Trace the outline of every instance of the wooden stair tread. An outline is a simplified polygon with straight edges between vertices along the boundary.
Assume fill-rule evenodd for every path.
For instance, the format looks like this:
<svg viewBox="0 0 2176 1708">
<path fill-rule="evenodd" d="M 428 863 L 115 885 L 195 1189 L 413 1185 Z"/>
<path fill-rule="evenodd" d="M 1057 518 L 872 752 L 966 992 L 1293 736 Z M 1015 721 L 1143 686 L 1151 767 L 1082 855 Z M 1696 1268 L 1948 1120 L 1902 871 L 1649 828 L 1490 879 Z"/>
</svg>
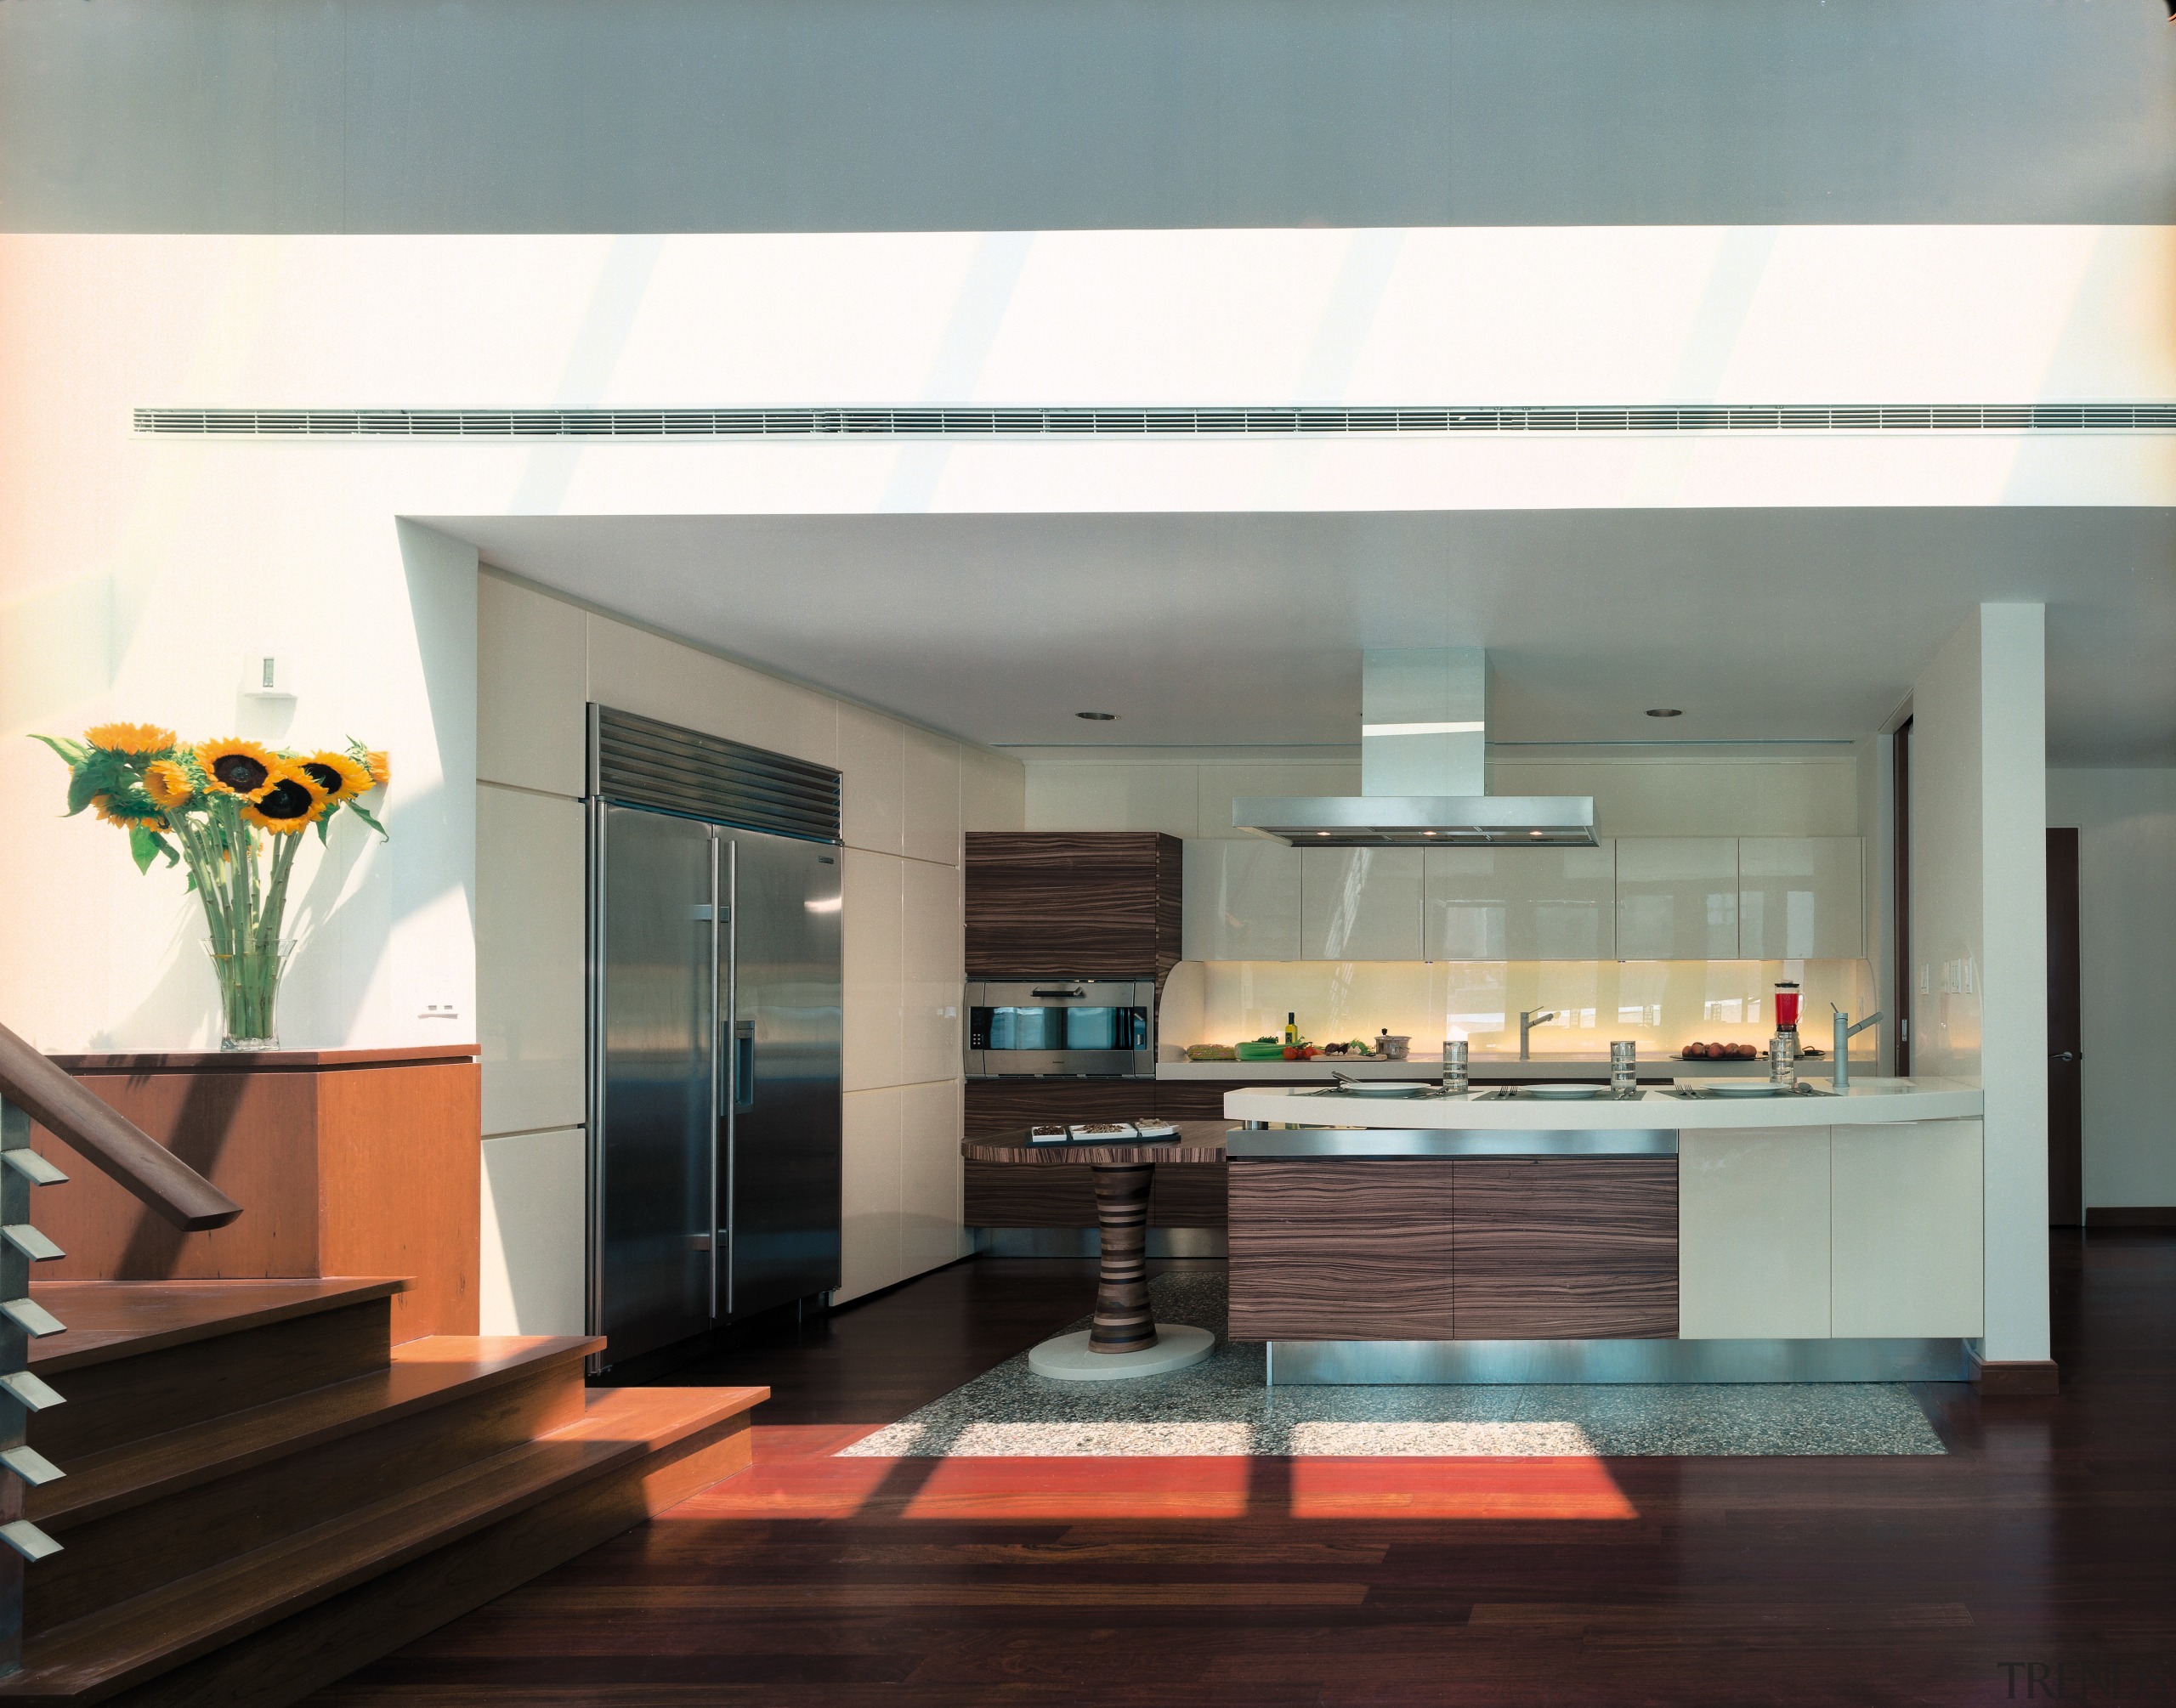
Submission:
<svg viewBox="0 0 2176 1708">
<path fill-rule="evenodd" d="M 267 1323 L 322 1312 L 405 1291 L 406 1281 L 399 1278 L 329 1278 L 286 1281 L 59 1281 L 33 1282 L 30 1296 L 66 1324 L 66 1332 L 31 1341 L 29 1350 L 30 1366 L 48 1379 L 56 1372 L 234 1333 Z"/>
<path fill-rule="evenodd" d="M 603 1340 L 586 1337 L 428 1337 L 394 1347 L 388 1368 L 93 1453 L 66 1466 L 66 1478 L 28 1493 L 28 1516 L 55 1530 L 204 1483 L 524 1375 L 553 1362 L 576 1361 L 603 1347 Z"/>
<path fill-rule="evenodd" d="M 443 1476 L 30 1640 L 21 1671 L 0 1681 L 0 1700 L 95 1701 L 524 1510 L 553 1494 L 728 1421 L 768 1397 L 768 1388 L 663 1388 L 592 1390 L 581 1420 L 549 1435 Z"/>
</svg>

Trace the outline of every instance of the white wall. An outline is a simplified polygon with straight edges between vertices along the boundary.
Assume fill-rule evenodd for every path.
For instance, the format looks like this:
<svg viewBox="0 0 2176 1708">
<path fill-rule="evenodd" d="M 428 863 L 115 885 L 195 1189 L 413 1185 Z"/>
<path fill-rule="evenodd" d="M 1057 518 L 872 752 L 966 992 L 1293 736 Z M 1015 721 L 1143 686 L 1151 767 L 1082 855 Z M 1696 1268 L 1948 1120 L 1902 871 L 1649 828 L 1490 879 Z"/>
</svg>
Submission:
<svg viewBox="0 0 2176 1708">
<path fill-rule="evenodd" d="M 1592 795 L 1601 835 L 1855 835 L 1862 832 L 1856 755 L 1846 748 L 1808 760 L 1726 756 L 1509 757 L 1499 749 L 1491 759 L 1488 788 L 1491 794 Z M 1028 827 L 1034 829 L 1155 830 L 1182 837 L 1234 837 L 1231 805 L 1234 795 L 1357 795 L 1361 788 L 1357 746 L 1349 749 L 1145 749 L 1067 753 L 1048 749 L 1025 749 Z"/>
<path fill-rule="evenodd" d="M 2083 1161 L 2085 1202 L 2090 1207 L 2176 1207 L 2176 1132 L 2166 1093 L 2167 1016 L 2176 1009 L 2176 770 L 2057 769 L 2048 773 L 2048 823 L 2080 829 L 2080 946 L 2083 1049 Z"/>
<path fill-rule="evenodd" d="M 488 570 L 480 578 L 478 795 L 479 1034 L 484 1056 L 485 1332 L 581 1332 L 585 1190 L 583 1133 L 584 705 L 591 699 L 842 769 L 844 776 L 844 1300 L 960 1256 L 961 829 L 1019 828 L 1023 777 L 1017 764 L 580 608 Z"/>
<path fill-rule="evenodd" d="M 201 909 L 177 868 L 137 874 L 121 834 L 86 815 L 63 820 L 64 768 L 28 732 L 71 735 L 107 718 L 167 724 L 187 741 L 235 734 L 306 749 L 360 738 L 390 753 L 394 776 L 380 809 L 388 843 L 343 815 L 325 846 L 305 836 L 290 892 L 286 929 L 302 941 L 281 988 L 278 1021 L 282 1041 L 303 1048 L 464 1042 L 473 1034 L 476 551 L 473 546 L 320 489 L 314 495 L 277 486 L 256 493 L 246 515 L 188 479 L 162 485 L 118 530 L 83 535 L 80 568 L 26 597 L 19 577 L 65 518 L 74 479 L 9 521 L 0 574 L 16 582 L 0 619 L 0 862 L 34 903 L 0 913 L 0 1020 L 47 1051 L 216 1047 L 219 1017 Z M 291 661 L 298 698 L 269 707 L 241 696 L 245 664 L 268 651 Z M 454 1019 L 421 1019 L 434 1005 Z"/>
<path fill-rule="evenodd" d="M 1912 949 L 1920 973 L 1915 1003 L 1914 1072 L 1976 1080 L 1985 1095 L 1984 1206 L 1986 1302 L 1984 1355 L 1991 1360 L 2041 1360 L 2048 1356 L 2045 900 L 2044 609 L 2037 605 L 1985 604 L 1943 646 L 1914 686 L 1911 756 Z"/>
</svg>

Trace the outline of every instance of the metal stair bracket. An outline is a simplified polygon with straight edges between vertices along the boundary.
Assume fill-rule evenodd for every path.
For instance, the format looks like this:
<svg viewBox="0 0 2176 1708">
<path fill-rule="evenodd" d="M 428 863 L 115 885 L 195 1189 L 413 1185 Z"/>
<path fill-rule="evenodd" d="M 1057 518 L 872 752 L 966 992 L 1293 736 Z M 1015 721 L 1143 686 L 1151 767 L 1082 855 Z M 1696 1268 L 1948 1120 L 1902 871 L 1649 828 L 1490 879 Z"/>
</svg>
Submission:
<svg viewBox="0 0 2176 1708">
<path fill-rule="evenodd" d="M 0 1450 L 0 1464 L 13 1471 L 31 1487 L 42 1486 L 61 1479 L 67 1474 L 35 1449 L 26 1445 Z"/>
<path fill-rule="evenodd" d="M 65 1332 L 65 1325 L 43 1307 L 27 1297 L 0 1301 L 0 1315 L 4 1315 L 34 1338 Z"/>
<path fill-rule="evenodd" d="M 0 1236 L 31 1261 L 48 1261 L 65 1257 L 65 1252 L 48 1237 L 27 1223 L 10 1223 L 0 1226 Z"/>
<path fill-rule="evenodd" d="M 26 1441 L 29 1417 L 63 1402 L 63 1396 L 27 1367 L 31 1338 L 60 1332 L 65 1326 L 29 1297 L 31 1265 L 65 1255 L 58 1245 L 31 1224 L 31 1197 L 33 1186 L 65 1179 L 62 1171 L 30 1148 L 30 1113 L 8 1098 L 0 1096 L 0 1478 L 14 1479 L 14 1487 L 0 1486 L 0 1500 L 8 1510 L 21 1512 L 26 1490 L 51 1482 L 64 1473 Z M 60 1552 L 61 1546 L 26 1518 L 0 1524 L 0 1676 L 20 1670 L 24 1565 Z"/>
<path fill-rule="evenodd" d="M 29 1520 L 16 1520 L 0 1526 L 0 1538 L 23 1560 L 35 1562 L 62 1551 L 64 1547 Z M 20 1670 L 19 1654 L 10 1671 Z M 20 1645 L 20 1627 L 14 1638 Z"/>
<path fill-rule="evenodd" d="M 37 1413 L 65 1403 L 64 1396 L 33 1372 L 26 1370 L 0 1373 L 0 1392 L 12 1398 L 29 1413 Z"/>
<path fill-rule="evenodd" d="M 26 1147 L 0 1151 L 0 1163 L 20 1174 L 31 1184 L 42 1185 L 65 1183 L 69 1178 L 66 1174 L 38 1152 Z"/>
</svg>

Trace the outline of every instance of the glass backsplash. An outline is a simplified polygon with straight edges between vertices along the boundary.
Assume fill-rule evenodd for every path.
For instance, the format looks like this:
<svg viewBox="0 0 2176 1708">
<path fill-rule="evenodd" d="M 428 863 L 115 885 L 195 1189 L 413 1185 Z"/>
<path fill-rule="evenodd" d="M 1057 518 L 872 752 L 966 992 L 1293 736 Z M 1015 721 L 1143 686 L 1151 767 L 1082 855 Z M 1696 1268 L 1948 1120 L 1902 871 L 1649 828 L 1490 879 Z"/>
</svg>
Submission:
<svg viewBox="0 0 2176 1708">
<path fill-rule="evenodd" d="M 1774 1029 L 1771 987 L 1780 980 L 1795 979 L 1803 990 L 1800 1028 L 1803 1043 L 1826 1050 L 1831 1040 L 1830 1003 L 1859 1017 L 1873 1008 L 1873 970 L 1864 959 L 1792 961 L 1598 961 L 1452 962 L 1209 961 L 1182 963 L 1167 983 L 1158 1043 L 1162 1059 L 1179 1059 L 1189 1043 L 1227 1043 L 1282 1032 L 1288 1012 L 1295 1014 L 1303 1037 L 1319 1043 L 1391 1033 L 1408 1035 L 1414 1058 L 1439 1058 L 1443 1038 L 1464 1037 L 1472 1056 L 1517 1056 L 1521 1010 L 1551 1010 L 1556 1017 L 1533 1027 L 1533 1056 L 1606 1056 L 1612 1040 L 1634 1039 L 1644 1057 L 1674 1055 L 1689 1042 L 1747 1043 L 1763 1049 Z M 1852 1041 L 1853 1060 L 1873 1058 L 1877 1039 L 1871 1028 Z"/>
</svg>

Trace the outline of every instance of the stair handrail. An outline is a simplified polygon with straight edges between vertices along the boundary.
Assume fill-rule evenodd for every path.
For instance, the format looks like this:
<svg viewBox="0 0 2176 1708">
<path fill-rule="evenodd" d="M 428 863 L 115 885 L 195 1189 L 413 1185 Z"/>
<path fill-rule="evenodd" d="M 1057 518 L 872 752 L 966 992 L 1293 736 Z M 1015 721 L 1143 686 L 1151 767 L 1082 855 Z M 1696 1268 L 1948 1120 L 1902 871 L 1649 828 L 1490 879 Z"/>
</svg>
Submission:
<svg viewBox="0 0 2176 1708">
<path fill-rule="evenodd" d="M 174 1153 L 152 1138 L 13 1031 L 0 1025 L 0 1096 L 15 1104 L 165 1220 L 183 1231 L 201 1231 L 226 1225 L 240 1216 L 243 1208 Z"/>
</svg>

